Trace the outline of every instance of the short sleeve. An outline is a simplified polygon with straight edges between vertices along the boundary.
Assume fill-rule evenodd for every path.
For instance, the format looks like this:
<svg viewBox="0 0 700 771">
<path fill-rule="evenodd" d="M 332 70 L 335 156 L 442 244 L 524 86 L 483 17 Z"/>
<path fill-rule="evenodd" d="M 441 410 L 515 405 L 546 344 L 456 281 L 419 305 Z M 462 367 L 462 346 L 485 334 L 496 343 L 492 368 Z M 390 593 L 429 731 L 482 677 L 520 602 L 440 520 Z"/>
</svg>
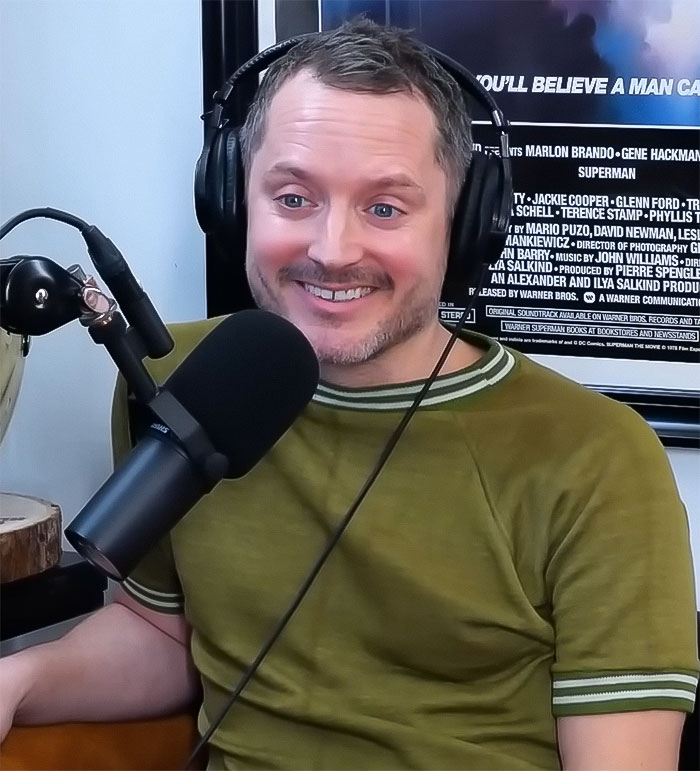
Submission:
<svg viewBox="0 0 700 771">
<path fill-rule="evenodd" d="M 553 520 L 546 578 L 552 602 L 556 647 L 553 669 L 553 714 L 557 716 L 657 709 L 692 711 L 698 678 L 696 607 L 688 522 L 665 451 L 650 427 L 630 409 L 616 404 L 604 426 L 599 429 L 590 449 L 579 453 L 568 467 L 569 490 L 562 488 L 560 505 Z"/>
<path fill-rule="evenodd" d="M 122 584 L 125 591 L 137 601 L 152 610 L 165 613 L 182 614 L 184 607 L 184 600 L 173 556 L 170 535 L 166 534 L 132 571 Z M 132 446 L 132 438 L 130 434 L 126 383 L 120 376 L 116 384 L 112 408 L 112 442 L 113 460 L 115 468 L 128 454 Z"/>
</svg>

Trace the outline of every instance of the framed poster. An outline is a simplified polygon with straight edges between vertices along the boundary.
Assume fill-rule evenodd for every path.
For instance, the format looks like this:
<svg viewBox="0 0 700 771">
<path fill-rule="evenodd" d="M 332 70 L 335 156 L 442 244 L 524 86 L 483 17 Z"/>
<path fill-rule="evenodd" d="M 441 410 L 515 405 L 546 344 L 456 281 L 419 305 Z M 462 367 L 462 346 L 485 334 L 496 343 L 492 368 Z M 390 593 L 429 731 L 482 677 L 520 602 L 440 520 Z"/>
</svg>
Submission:
<svg viewBox="0 0 700 771">
<path fill-rule="evenodd" d="M 291 4 L 278 1 L 252 5 L 272 13 L 275 29 L 259 36 L 267 44 L 301 32 L 330 28 L 358 14 L 414 30 L 416 36 L 459 61 L 471 71 L 496 100 L 511 125 L 509 134 L 516 191 L 510 233 L 502 258 L 492 266 L 470 321 L 476 328 L 587 385 L 633 406 L 652 424 L 667 445 L 700 446 L 700 74 L 700 4 L 693 0 L 344 0 L 299 0 Z M 446 324 L 459 316 L 472 286 L 445 286 L 441 314 Z M 485 115 L 473 110 L 475 146 L 485 152 L 498 152 L 498 137 Z"/>
</svg>

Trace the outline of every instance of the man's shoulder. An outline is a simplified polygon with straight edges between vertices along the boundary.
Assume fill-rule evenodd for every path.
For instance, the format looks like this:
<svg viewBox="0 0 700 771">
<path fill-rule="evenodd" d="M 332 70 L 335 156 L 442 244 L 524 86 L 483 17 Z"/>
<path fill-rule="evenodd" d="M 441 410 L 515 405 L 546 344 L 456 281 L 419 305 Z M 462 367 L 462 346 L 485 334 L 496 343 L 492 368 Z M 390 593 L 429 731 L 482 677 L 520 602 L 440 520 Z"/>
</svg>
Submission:
<svg viewBox="0 0 700 771">
<path fill-rule="evenodd" d="M 530 440 L 536 436 L 539 442 L 549 442 L 564 447 L 591 442 L 594 446 L 609 442 L 615 444 L 642 441 L 655 444 L 657 440 L 652 429 L 638 413 L 628 406 L 598 392 L 593 388 L 581 384 L 519 352 L 511 351 L 515 359 L 515 365 L 508 378 L 492 390 L 493 408 L 510 422 L 514 432 L 518 433 L 518 426 Z"/>
<path fill-rule="evenodd" d="M 590 419 L 591 411 L 607 419 L 614 415 L 623 419 L 635 416 L 635 412 L 625 405 L 600 393 L 593 387 L 582 384 L 545 365 L 541 364 L 522 354 L 516 353 L 517 368 L 513 386 L 522 394 L 522 398 L 533 404 L 542 406 L 553 410 L 570 413 L 572 409 L 585 411 Z"/>
<path fill-rule="evenodd" d="M 489 369 L 488 376 L 494 386 L 481 392 L 495 410 L 506 408 L 515 416 L 520 412 L 536 413 L 540 416 L 550 414 L 555 419 L 578 412 L 585 413 L 588 420 L 593 419 L 609 420 L 611 416 L 624 420 L 636 420 L 639 416 L 624 404 L 601 394 L 592 387 L 584 385 L 519 351 L 502 344 L 485 335 L 472 332 L 466 342 L 478 341 L 478 346 L 486 352 L 487 367 L 479 361 L 476 366 L 482 370 Z M 509 365 L 500 368 L 504 376 L 493 382 L 491 367 L 493 361 L 510 361 Z M 502 352 L 494 356 L 493 351 Z"/>
</svg>

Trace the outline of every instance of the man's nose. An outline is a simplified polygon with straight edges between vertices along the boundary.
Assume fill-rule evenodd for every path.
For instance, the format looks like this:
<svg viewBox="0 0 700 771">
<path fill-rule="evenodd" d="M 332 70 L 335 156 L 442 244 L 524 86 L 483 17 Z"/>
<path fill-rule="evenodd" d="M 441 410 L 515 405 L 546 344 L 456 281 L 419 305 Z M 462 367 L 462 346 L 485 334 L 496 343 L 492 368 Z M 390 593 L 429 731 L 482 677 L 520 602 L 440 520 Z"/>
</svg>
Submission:
<svg viewBox="0 0 700 771">
<path fill-rule="evenodd" d="M 328 268 L 337 268 L 355 264 L 361 260 L 363 252 L 361 244 L 361 224 L 356 213 L 349 207 L 338 205 L 328 207 L 323 215 L 318 218 L 306 253 L 309 259 Z"/>
</svg>

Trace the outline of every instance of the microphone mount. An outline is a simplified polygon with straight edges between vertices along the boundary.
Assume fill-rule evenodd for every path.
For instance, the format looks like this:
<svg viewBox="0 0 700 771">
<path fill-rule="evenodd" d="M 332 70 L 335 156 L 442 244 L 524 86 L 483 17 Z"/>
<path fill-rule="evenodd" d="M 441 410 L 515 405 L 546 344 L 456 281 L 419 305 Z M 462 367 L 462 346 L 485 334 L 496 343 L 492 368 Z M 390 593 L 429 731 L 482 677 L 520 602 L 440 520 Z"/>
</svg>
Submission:
<svg viewBox="0 0 700 771">
<path fill-rule="evenodd" d="M 44 256 L 21 256 L 0 260 L 0 326 L 10 332 L 26 337 L 47 334 L 76 319 L 86 328 L 95 342 L 104 346 L 125 378 L 130 389 L 138 400 L 147 403 L 157 394 L 158 388 L 141 361 L 146 354 L 140 337 L 127 327 L 115 301 L 101 290 L 93 276 L 87 275 L 78 263 L 66 269 Z"/>
<path fill-rule="evenodd" d="M 12 218 L 0 227 L 0 240 L 20 224 L 33 218 L 46 218 L 63 222 L 79 230 L 86 244 L 88 253 L 100 277 L 111 291 L 122 312 L 142 340 L 143 354 L 153 358 L 160 358 L 168 354 L 173 348 L 172 338 L 150 300 L 133 275 L 123 256 L 112 241 L 96 227 L 71 214 L 47 207 L 27 210 Z M 61 292 L 71 295 L 71 289 L 78 291 L 59 266 L 50 267 L 41 262 L 23 268 L 20 273 L 26 270 L 38 283 L 32 296 L 30 285 L 29 294 L 21 301 L 31 317 L 31 306 L 43 311 L 47 326 L 46 330 L 40 323 L 38 332 L 16 329 L 21 334 L 43 334 L 84 314 L 72 315 L 68 308 L 53 303 L 51 307 L 56 317 L 46 308 L 48 289 L 59 290 L 58 304 L 61 299 Z M 7 302 L 3 274 L 8 278 L 16 264 L 25 260 L 46 260 L 46 258 L 31 258 L 21 257 L 0 261 L 0 266 L 7 265 L 7 270 L 0 272 L 0 301 Z M 43 266 L 45 275 L 39 275 Z M 41 285 L 42 280 L 48 285 Z M 8 328 L 3 321 L 2 326 Z"/>
<path fill-rule="evenodd" d="M 80 265 L 76 264 L 65 269 L 46 257 L 36 256 L 19 256 L 0 261 L 0 284 L 2 307 L 0 326 L 10 333 L 28 336 L 37 336 L 49 333 L 77 318 L 86 328 L 96 323 L 102 323 L 113 315 L 117 307 L 116 303 L 102 292 L 93 277 L 85 274 Z"/>
<path fill-rule="evenodd" d="M 142 362 L 143 357 L 160 358 L 173 349 L 172 337 L 146 294 L 136 280 L 119 250 L 98 228 L 71 214 L 52 208 L 28 209 L 0 226 L 0 240 L 21 223 L 39 217 L 56 220 L 72 226 L 81 232 L 96 270 L 115 297 L 109 297 L 101 290 L 93 277 L 88 275 L 77 264 L 65 269 L 46 257 L 19 256 L 0 260 L 0 327 L 24 337 L 26 353 L 28 336 L 46 334 L 78 318 L 95 342 L 105 345 L 135 397 L 145 404 L 156 396 L 158 389 Z M 118 308 L 122 311 L 132 326 L 128 327 Z"/>
</svg>

